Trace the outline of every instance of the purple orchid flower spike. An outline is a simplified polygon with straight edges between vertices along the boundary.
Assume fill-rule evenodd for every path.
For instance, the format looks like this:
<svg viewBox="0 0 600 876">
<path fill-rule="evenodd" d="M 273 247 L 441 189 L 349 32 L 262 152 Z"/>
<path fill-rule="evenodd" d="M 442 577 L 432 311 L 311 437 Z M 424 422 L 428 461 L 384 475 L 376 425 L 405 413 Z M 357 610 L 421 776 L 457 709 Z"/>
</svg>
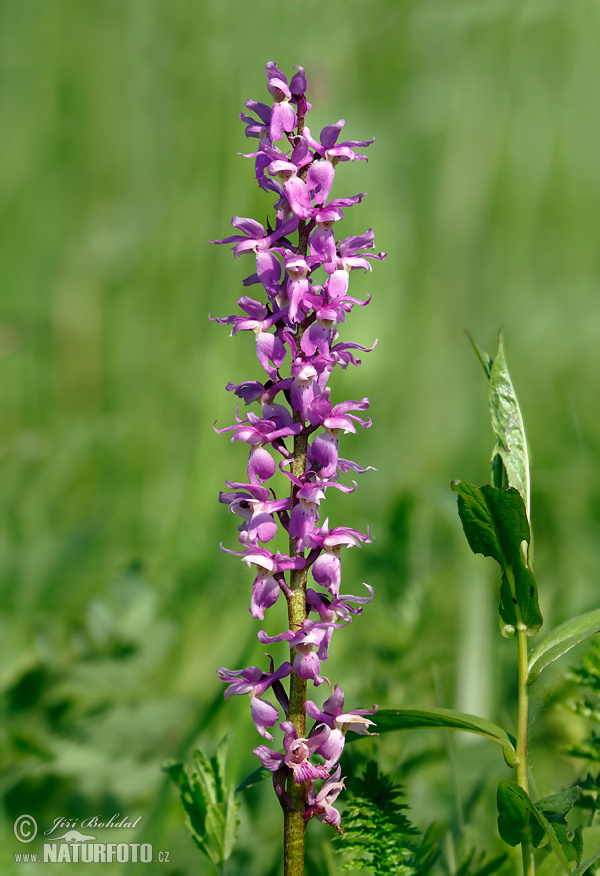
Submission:
<svg viewBox="0 0 600 876">
<path fill-rule="evenodd" d="M 261 763 L 272 772 L 275 791 L 284 810 L 285 838 L 301 833 L 313 816 L 341 832 L 339 811 L 332 805 L 344 787 L 338 762 L 347 729 L 366 734 L 372 723 L 364 710 L 343 711 L 343 694 L 337 684 L 321 709 L 306 696 L 307 685 L 331 684 L 323 668 L 338 632 L 359 617 L 374 595 L 368 583 L 366 596 L 340 595 L 342 578 L 341 550 L 372 541 L 370 534 L 342 525 L 319 524 L 321 509 L 332 489 L 351 494 L 358 485 L 340 482 L 340 476 L 372 470 L 340 455 L 339 444 L 360 427 L 368 428 L 372 421 L 359 415 L 369 407 L 369 400 L 333 400 L 329 380 L 336 366 L 361 365 L 359 355 L 375 349 L 341 337 L 355 310 L 368 305 L 371 295 L 357 299 L 350 291 L 352 272 L 359 268 L 370 273 L 373 262 L 386 256 L 375 251 L 373 230 L 336 240 L 336 232 L 346 211 L 362 203 L 363 194 L 331 199 L 332 183 L 341 165 L 367 158 L 361 153 L 373 140 L 341 140 L 344 119 L 324 127 L 316 140 L 306 123 L 311 107 L 306 98 L 307 82 L 304 69 L 298 66 L 290 79 L 272 60 L 265 65 L 268 97 L 264 102 L 248 100 L 240 117 L 254 149 L 245 156 L 253 160 L 255 182 L 273 201 L 273 214 L 265 221 L 233 216 L 234 234 L 212 242 L 231 245 L 235 256 L 253 255 L 254 270 L 241 281 L 254 292 L 238 298 L 239 313 L 210 319 L 229 328 L 232 336 L 253 332 L 259 376 L 226 385 L 245 406 L 244 419 L 236 408 L 234 424 L 215 431 L 248 448 L 246 475 L 230 477 L 218 499 L 238 518 L 237 535 L 240 549 L 221 548 L 254 569 L 249 614 L 261 622 L 283 593 L 287 608 L 287 627 L 281 632 L 258 631 L 259 643 L 285 643 L 291 657 L 265 673 L 255 666 L 235 671 L 219 669 L 219 678 L 227 683 L 226 698 L 242 693 L 249 694 L 253 724 L 264 739 L 272 740 L 270 729 L 278 724 L 283 734 L 282 752 L 260 745 L 254 750 Z M 287 538 L 288 553 L 268 548 Z M 263 698 L 270 687 L 280 708 Z M 318 721 L 307 737 L 306 716 Z M 301 872 L 298 860 L 289 874 Z M 310 573 L 316 587 L 307 586 Z"/>
</svg>

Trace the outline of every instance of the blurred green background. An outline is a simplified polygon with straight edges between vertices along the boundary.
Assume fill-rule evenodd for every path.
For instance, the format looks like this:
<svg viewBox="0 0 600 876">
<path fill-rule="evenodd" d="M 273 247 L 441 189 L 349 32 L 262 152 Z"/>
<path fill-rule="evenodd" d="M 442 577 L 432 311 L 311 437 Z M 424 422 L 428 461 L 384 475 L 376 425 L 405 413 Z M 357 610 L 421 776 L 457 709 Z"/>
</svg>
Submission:
<svg viewBox="0 0 600 876">
<path fill-rule="evenodd" d="M 236 547 L 236 525 L 216 499 L 226 479 L 244 479 L 246 450 L 212 431 L 233 421 L 234 404 L 225 383 L 259 377 L 251 336 L 234 338 L 206 317 L 231 313 L 251 264 L 206 241 L 228 235 L 233 214 L 265 220 L 273 200 L 257 189 L 239 114 L 246 99 L 268 100 L 263 64 L 272 59 L 291 77 L 295 63 L 307 68 L 312 132 L 344 116 L 346 138 L 377 137 L 366 162 L 338 166 L 334 196 L 369 192 L 362 205 L 345 212 L 343 236 L 373 228 L 388 259 L 366 277 L 353 273 L 351 293 L 374 298 L 350 317 L 342 338 L 379 345 L 361 366 L 334 377 L 334 399 L 371 397 L 373 428 L 344 440 L 341 454 L 378 469 L 362 476 L 357 493 L 327 499 L 329 522 L 370 529 L 377 541 L 345 557 L 343 592 L 359 593 L 368 580 L 377 597 L 351 629 L 335 637 L 327 674 L 346 689 L 348 707 L 454 706 L 514 726 L 514 648 L 498 636 L 496 571 L 467 550 L 449 483 L 454 477 L 485 483 L 492 443 L 486 404 L 486 381 L 462 330 L 494 355 L 500 327 L 527 426 L 533 465 L 533 515 L 541 608 L 549 625 L 599 605 L 600 396 L 600 8 L 597 0 L 343 0 L 276 3 L 217 0 L 0 0 L 0 262 L 1 670 L 5 715 L 0 736 L 4 809 L 2 868 L 9 873 L 15 852 L 34 851 L 13 839 L 12 821 L 25 811 L 47 827 L 58 817 L 143 816 L 134 838 L 170 851 L 171 863 L 144 871 L 186 875 L 214 871 L 188 839 L 176 793 L 159 769 L 164 759 L 186 757 L 196 744 L 210 752 L 231 726 L 231 780 L 238 782 L 257 765 L 250 749 L 258 743 L 245 701 L 223 703 L 216 667 L 240 668 L 263 659 L 248 612 L 251 574 L 218 546 Z M 378 752 L 385 767 L 407 782 L 414 821 L 424 829 L 434 817 L 453 825 L 453 782 L 440 734 L 422 732 L 360 745 Z M 570 781 L 582 765 L 552 752 L 586 731 L 555 704 L 570 692 L 557 671 L 535 690 L 531 759 L 540 797 Z M 252 876 L 279 872 L 280 814 L 269 786 L 244 796 L 240 846 L 230 870 Z M 509 773 L 496 750 L 454 740 L 462 798 L 473 799 L 482 780 L 490 802 L 473 807 L 481 847 L 493 844 L 493 784 Z M 310 873 L 333 872 L 325 830 L 312 823 Z"/>
</svg>

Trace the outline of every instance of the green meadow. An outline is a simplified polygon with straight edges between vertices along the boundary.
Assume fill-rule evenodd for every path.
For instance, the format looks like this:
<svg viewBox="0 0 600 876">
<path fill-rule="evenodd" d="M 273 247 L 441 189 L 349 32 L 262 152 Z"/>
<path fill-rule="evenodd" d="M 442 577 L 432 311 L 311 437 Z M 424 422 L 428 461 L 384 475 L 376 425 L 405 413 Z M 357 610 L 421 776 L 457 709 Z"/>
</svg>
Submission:
<svg viewBox="0 0 600 876">
<path fill-rule="evenodd" d="M 235 400 L 225 384 L 261 378 L 251 332 L 234 337 L 207 317 L 233 314 L 253 262 L 207 242 L 230 235 L 232 215 L 267 220 L 273 199 L 258 189 L 239 113 L 248 98 L 268 101 L 264 63 L 273 59 L 291 78 L 296 63 L 307 69 L 311 133 L 344 117 L 344 139 L 376 138 L 365 162 L 338 164 L 333 197 L 369 192 L 361 205 L 345 211 L 340 237 L 374 228 L 376 248 L 388 254 L 370 273 L 352 272 L 350 294 L 373 299 L 350 316 L 341 338 L 376 346 L 361 365 L 334 376 L 332 400 L 371 398 L 372 428 L 340 439 L 340 454 L 376 469 L 360 476 L 356 493 L 328 496 L 322 518 L 371 532 L 375 541 L 344 556 L 342 592 L 362 595 L 368 582 L 376 597 L 349 629 L 334 636 L 326 674 L 345 689 L 347 708 L 448 706 L 514 727 L 514 647 L 498 635 L 498 576 L 493 563 L 470 554 L 458 517 L 451 479 L 487 482 L 492 444 L 485 378 L 464 331 L 493 357 L 500 331 L 525 420 L 532 459 L 532 516 L 541 610 L 548 628 L 600 604 L 600 6 L 593 0 L 391 0 L 269 3 L 265 0 L 0 0 L 0 677 L 4 693 L 0 745 L 3 814 L 1 871 L 28 876 L 36 867 L 14 861 L 15 853 L 41 851 L 41 835 L 58 820 L 142 818 L 136 829 L 105 829 L 101 840 L 147 842 L 170 853 L 168 864 L 147 864 L 142 872 L 189 876 L 216 872 L 189 839 L 176 789 L 160 767 L 200 747 L 210 755 L 229 730 L 229 780 L 239 784 L 259 764 L 250 750 L 260 743 L 244 697 L 224 702 L 216 668 L 240 669 L 264 660 L 248 608 L 253 573 L 218 547 L 237 549 L 237 522 L 217 500 L 226 480 L 244 481 L 247 448 L 212 430 L 234 423 Z M 469 844 L 497 853 L 495 786 L 511 774 L 496 747 L 427 729 L 352 744 L 352 764 L 371 755 L 405 787 L 413 821 L 424 831 L 434 819 L 456 839 L 467 820 Z M 534 688 L 530 746 L 537 798 L 558 791 L 588 769 L 585 763 L 561 753 L 591 729 L 564 707 L 575 691 L 566 671 L 586 648 L 580 645 Z M 240 838 L 228 869 L 229 876 L 276 876 L 280 871 L 281 815 L 270 781 L 243 793 Z M 329 843 L 334 832 L 313 821 L 308 830 L 310 876 L 332 876 L 342 871 Z M 24 812 L 36 818 L 40 835 L 27 846 L 14 839 L 13 822 Z M 71 873 L 137 873 L 136 865 L 71 865 Z"/>
</svg>

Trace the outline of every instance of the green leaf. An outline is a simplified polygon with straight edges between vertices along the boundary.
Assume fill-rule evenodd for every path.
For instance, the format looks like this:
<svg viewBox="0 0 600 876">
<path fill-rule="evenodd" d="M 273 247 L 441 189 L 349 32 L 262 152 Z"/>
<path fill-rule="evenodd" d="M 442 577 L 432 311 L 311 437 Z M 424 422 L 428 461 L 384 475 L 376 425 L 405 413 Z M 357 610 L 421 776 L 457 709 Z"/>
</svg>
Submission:
<svg viewBox="0 0 600 876">
<path fill-rule="evenodd" d="M 461 730 L 481 735 L 501 745 L 505 759 L 508 765 L 514 768 L 519 762 L 516 753 L 514 739 L 502 728 L 483 718 L 448 709 L 436 708 L 432 709 L 416 709 L 382 710 L 377 712 L 373 719 L 377 726 L 377 733 L 389 732 L 397 730 L 431 728 Z M 348 735 L 347 742 L 352 738 Z"/>
<path fill-rule="evenodd" d="M 596 609 L 582 615 L 569 619 L 548 633 L 533 651 L 529 658 L 528 684 L 532 684 L 537 679 L 544 668 L 584 640 L 595 633 L 600 631 L 600 609 Z"/>
<path fill-rule="evenodd" d="M 452 481 L 452 488 L 458 495 L 458 510 L 466 537 L 473 552 L 493 557 L 504 568 L 509 567 L 520 554 L 522 541 L 529 542 L 529 527 L 523 503 L 519 493 L 513 488 L 497 488 L 486 484 L 480 488 L 463 481 Z"/>
<path fill-rule="evenodd" d="M 217 785 L 217 777 L 211 763 L 201 750 L 194 751 L 194 767 L 190 776 L 190 784 L 195 793 L 194 796 L 198 800 L 200 793 L 207 805 L 210 803 L 215 804 L 220 801 L 221 797 Z"/>
<path fill-rule="evenodd" d="M 225 772 L 228 740 L 224 739 L 218 747 L 214 756 L 209 760 L 203 752 L 196 750 L 192 767 L 186 767 L 178 763 L 171 763 L 163 766 L 179 789 L 186 816 L 186 822 L 192 838 L 200 850 L 210 858 L 217 866 L 221 866 L 230 856 L 237 835 L 239 804 L 232 784 L 228 791 L 225 784 Z"/>
<path fill-rule="evenodd" d="M 514 782 L 506 780 L 499 783 L 497 796 L 498 812 L 498 829 L 503 840 L 513 847 L 524 842 L 530 842 L 537 847 L 546 836 L 563 870 L 572 876 L 572 864 L 578 864 L 581 856 L 582 843 L 580 834 L 576 832 L 570 838 L 567 826 L 564 822 L 564 813 L 570 809 L 574 802 L 571 791 L 542 800 L 540 804 L 547 807 L 550 818 L 534 804 L 524 790 Z"/>
<path fill-rule="evenodd" d="M 581 834 L 585 856 L 584 860 L 577 866 L 573 872 L 573 876 L 583 876 L 595 862 L 600 859 L 600 826 L 595 826 L 582 829 Z M 537 872 L 537 876 L 561 876 L 565 872 L 554 855 L 549 855 L 542 863 Z"/>
<path fill-rule="evenodd" d="M 390 876 L 394 874 L 408 876 L 428 873 L 439 853 L 431 830 L 424 836 L 412 825 L 407 815 L 408 805 L 403 801 L 404 793 L 402 787 L 381 772 L 374 761 L 368 761 L 362 777 L 353 769 L 347 780 L 344 817 L 344 835 L 339 837 L 335 845 L 336 851 L 344 855 L 343 871 L 371 873 L 375 876 Z M 332 873 L 332 866 L 326 869 Z"/>
<path fill-rule="evenodd" d="M 485 485 L 480 488 L 462 481 L 452 481 L 452 488 L 458 495 L 458 510 L 467 540 L 473 552 L 492 557 L 499 563 L 503 572 L 500 605 L 501 628 L 504 635 L 513 635 L 520 620 L 525 626 L 529 636 L 534 635 L 542 624 L 542 618 L 539 607 L 536 582 L 527 564 L 527 549 L 530 539 L 530 531 L 525 507 L 519 491 L 512 487 L 505 488 Z"/>
<path fill-rule="evenodd" d="M 216 748 L 215 753 L 211 759 L 211 769 L 214 775 L 217 788 L 218 799 L 223 800 L 227 792 L 225 781 L 225 773 L 227 760 L 229 749 L 229 736 L 227 733 Z"/>
<path fill-rule="evenodd" d="M 554 821 L 563 820 L 566 815 L 574 806 L 580 794 L 581 790 L 580 786 L 573 786 L 556 794 L 548 796 L 537 801 L 536 805 L 537 809 L 547 817 L 549 821 Z"/>
<path fill-rule="evenodd" d="M 530 569 L 523 563 L 514 563 L 512 569 L 512 582 L 509 574 L 503 575 L 501 589 L 500 610 L 501 630 L 506 637 L 512 635 L 518 624 L 518 619 L 516 610 L 517 604 L 520 608 L 521 618 L 528 631 L 528 635 L 533 635 L 539 628 L 542 622 L 537 596 L 536 582 Z"/>
<path fill-rule="evenodd" d="M 498 818 L 498 827 L 501 838 L 511 846 L 516 846 L 524 842 L 532 842 L 530 823 L 532 812 L 534 808 L 526 793 L 514 782 L 504 780 L 499 783 L 497 794 Z"/>
<path fill-rule="evenodd" d="M 482 366 L 487 378 L 489 379 L 493 362 L 492 358 L 478 347 L 470 333 L 466 331 L 467 336 Z"/>
<path fill-rule="evenodd" d="M 500 457 L 507 477 L 508 485 L 518 490 L 524 503 L 528 520 L 530 515 L 530 485 L 528 452 L 524 424 L 520 408 L 505 360 L 502 338 L 500 333 L 498 350 L 490 369 L 488 390 L 489 404 L 493 429 L 496 439 L 496 445 L 492 454 L 492 469 L 496 457 Z"/>
<path fill-rule="evenodd" d="M 237 792 L 243 791 L 259 783 L 269 777 L 273 776 L 273 772 L 261 766 L 252 773 L 241 783 L 240 783 L 236 789 Z"/>
<path fill-rule="evenodd" d="M 220 864 L 225 860 L 224 855 L 225 845 L 224 838 L 226 826 L 227 814 L 225 804 L 213 804 L 208 807 L 205 823 L 205 834 L 201 837 L 195 837 L 196 841 L 199 846 L 211 860 L 214 864 Z"/>
<path fill-rule="evenodd" d="M 202 842 L 201 848 L 216 865 L 220 865 L 229 858 L 237 836 L 239 804 L 237 800 L 233 786 L 231 786 L 227 801 L 214 805 L 209 806 L 205 823 L 205 835 L 201 838 Z"/>
<path fill-rule="evenodd" d="M 581 857 L 582 846 L 580 833 L 575 832 L 572 840 L 567 840 L 568 828 L 564 817 L 571 810 L 580 794 L 581 788 L 577 786 L 573 786 L 555 795 L 551 795 L 537 801 L 536 808 L 549 822 L 561 843 L 569 860 L 578 863 Z M 544 832 L 543 828 L 535 824 L 532 831 L 534 845 L 538 846 L 542 841 Z"/>
<path fill-rule="evenodd" d="M 226 816 L 223 837 L 224 841 L 223 846 L 223 860 L 227 860 L 230 856 L 236 841 L 238 828 L 240 823 L 239 814 L 240 806 L 233 783 L 229 789 L 226 804 Z"/>
</svg>

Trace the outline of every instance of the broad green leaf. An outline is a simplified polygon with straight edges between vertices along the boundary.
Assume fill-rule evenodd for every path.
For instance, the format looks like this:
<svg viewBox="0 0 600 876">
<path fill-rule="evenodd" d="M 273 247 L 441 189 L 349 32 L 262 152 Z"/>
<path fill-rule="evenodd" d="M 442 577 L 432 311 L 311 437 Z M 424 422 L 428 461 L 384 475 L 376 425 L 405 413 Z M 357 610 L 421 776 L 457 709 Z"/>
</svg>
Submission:
<svg viewBox="0 0 600 876">
<path fill-rule="evenodd" d="M 505 759 L 508 765 L 514 768 L 519 762 L 517 757 L 513 738 L 502 728 L 483 718 L 448 709 L 435 708 L 433 709 L 416 709 L 382 710 L 377 712 L 373 719 L 376 724 L 378 733 L 409 729 L 432 728 L 461 730 L 481 735 L 501 745 Z M 347 741 L 352 737 L 348 736 Z"/>
<path fill-rule="evenodd" d="M 581 857 L 582 847 L 581 835 L 580 831 L 571 832 L 571 838 L 569 838 L 569 831 L 565 817 L 574 805 L 581 792 L 581 788 L 576 785 L 557 794 L 548 796 L 535 802 L 536 808 L 549 822 L 569 861 L 578 864 Z M 534 845 L 537 846 L 541 843 L 545 830 L 540 824 L 534 824 L 532 832 Z"/>
<path fill-rule="evenodd" d="M 556 794 L 550 795 L 540 799 L 536 803 L 537 809 L 541 812 L 551 821 L 563 820 L 566 815 L 574 806 L 581 792 L 580 786 L 573 786 Z"/>
<path fill-rule="evenodd" d="M 473 552 L 493 557 L 505 569 L 510 567 L 521 551 L 522 541 L 529 542 L 529 527 L 523 503 L 517 490 L 510 488 L 497 488 L 486 484 L 480 488 L 463 481 L 452 481 L 452 488 L 458 495 L 458 510 L 466 537 Z"/>
<path fill-rule="evenodd" d="M 519 621 L 519 615 L 529 635 L 534 635 L 543 622 L 538 603 L 536 582 L 526 560 L 526 548 L 530 539 L 530 531 L 523 499 L 517 489 L 485 485 L 480 488 L 462 481 L 453 481 L 452 488 L 458 495 L 458 510 L 466 537 L 473 552 L 494 558 L 502 568 L 503 574 L 501 589 L 500 610 L 501 628 L 504 635 L 513 635 Z"/>
<path fill-rule="evenodd" d="M 530 823 L 534 807 L 526 794 L 516 783 L 505 780 L 499 783 L 497 794 L 498 818 L 498 827 L 501 838 L 507 843 L 513 847 L 525 842 L 532 842 Z"/>
<path fill-rule="evenodd" d="M 528 635 L 533 635 L 539 628 L 542 621 L 537 598 L 536 582 L 530 569 L 523 563 L 514 563 L 512 569 L 512 580 L 510 574 L 503 575 L 501 588 L 500 609 L 501 631 L 507 638 L 513 635 L 518 623 L 516 605 L 520 606 L 522 620 L 528 631 Z"/>
<path fill-rule="evenodd" d="M 581 838 L 577 833 L 570 839 L 564 816 L 554 812 L 550 812 L 553 822 L 534 804 L 524 790 L 514 782 L 505 780 L 499 783 L 497 796 L 498 812 L 498 828 L 502 839 L 510 845 L 515 846 L 523 842 L 532 842 L 536 847 L 546 836 L 563 870 L 572 876 L 572 865 L 578 864 L 581 853 Z M 561 798 L 556 808 L 567 805 L 561 794 L 539 802 L 552 806 L 548 801 Z"/>
<path fill-rule="evenodd" d="M 537 679 L 544 668 L 591 635 L 600 631 L 600 608 L 570 619 L 561 624 L 547 634 L 530 655 L 529 662 L 528 684 L 532 684 Z"/>
<path fill-rule="evenodd" d="M 496 444 L 492 456 L 492 468 L 497 455 L 501 459 L 506 473 L 508 485 L 518 490 L 524 503 L 528 520 L 530 516 L 530 484 L 528 451 L 523 419 L 515 391 L 506 365 L 501 334 L 497 353 L 492 363 L 489 375 L 489 404 L 493 429 L 496 439 Z"/>
</svg>

